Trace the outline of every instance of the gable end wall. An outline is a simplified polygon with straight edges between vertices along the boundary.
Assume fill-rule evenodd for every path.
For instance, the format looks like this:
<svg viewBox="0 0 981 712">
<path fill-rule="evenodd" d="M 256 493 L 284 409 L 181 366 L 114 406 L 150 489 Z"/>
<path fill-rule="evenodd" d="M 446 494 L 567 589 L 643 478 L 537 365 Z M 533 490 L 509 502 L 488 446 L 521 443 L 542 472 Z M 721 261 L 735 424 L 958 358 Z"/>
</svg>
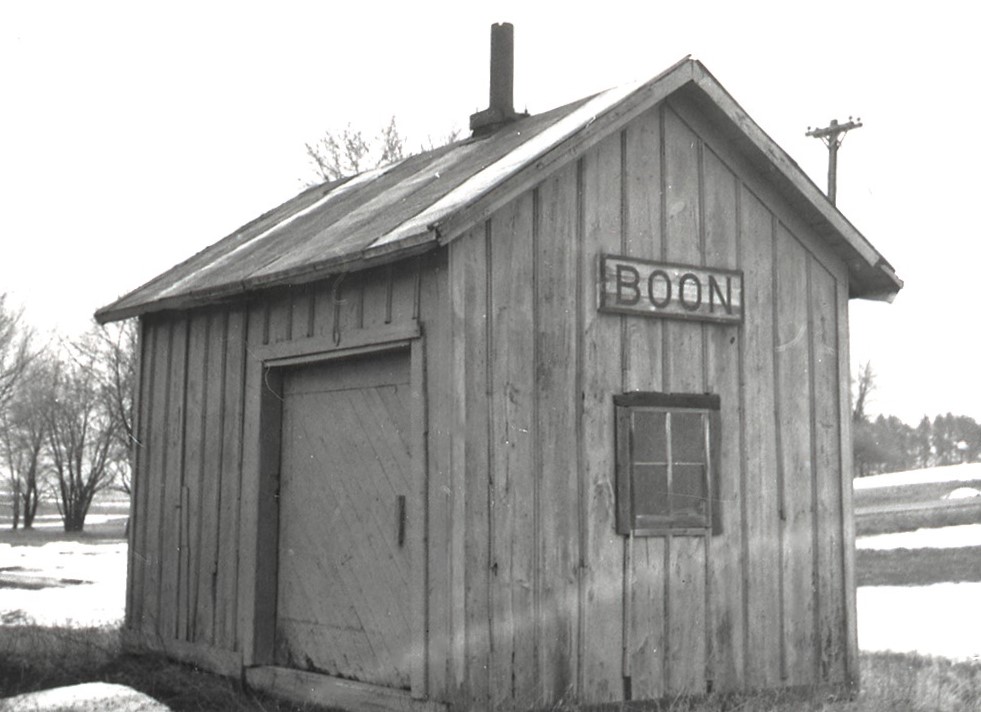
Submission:
<svg viewBox="0 0 981 712">
<path fill-rule="evenodd" d="M 431 614 L 453 632 L 454 654 L 445 659 L 448 695 L 462 707 L 521 708 L 574 698 L 594 702 L 623 699 L 626 676 L 634 699 L 691 692 L 850 683 L 857 678 L 850 516 L 847 342 L 847 273 L 844 265 L 690 106 L 678 99 L 650 110 L 499 210 L 450 245 L 454 414 L 451 451 L 450 575 L 431 584 L 446 586 L 448 606 Z M 625 537 L 615 535 L 613 394 L 633 390 L 720 394 L 722 405 L 721 536 Z M 744 271 L 746 321 L 741 325 L 682 322 L 596 312 L 597 256 L 603 253 Z"/>
</svg>

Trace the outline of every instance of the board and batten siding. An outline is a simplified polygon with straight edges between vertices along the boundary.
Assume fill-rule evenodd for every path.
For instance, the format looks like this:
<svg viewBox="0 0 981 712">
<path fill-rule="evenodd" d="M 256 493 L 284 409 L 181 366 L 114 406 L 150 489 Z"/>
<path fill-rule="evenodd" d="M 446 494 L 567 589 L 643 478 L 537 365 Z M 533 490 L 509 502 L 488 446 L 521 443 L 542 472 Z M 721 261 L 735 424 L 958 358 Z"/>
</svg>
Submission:
<svg viewBox="0 0 981 712">
<path fill-rule="evenodd" d="M 432 315 L 427 326 L 439 343 L 440 311 L 447 301 L 438 295 L 445 282 L 445 251 L 308 285 L 272 291 L 238 303 L 142 317 L 138 439 L 125 629 L 129 644 L 154 649 L 237 676 L 265 641 L 253 641 L 256 581 L 254 560 L 276 536 L 258 529 L 256 506 L 261 496 L 254 458 L 255 445 L 244 430 L 250 393 L 262 385 L 248 382 L 256 349 L 275 343 L 324 336 L 342 344 L 349 333 L 422 320 L 420 310 Z M 427 361 L 433 369 L 447 370 L 438 354 Z M 429 417 L 439 426 L 439 413 Z"/>
<path fill-rule="evenodd" d="M 574 699 L 595 702 L 646 698 L 718 690 L 848 683 L 857 679 L 848 442 L 847 275 L 844 265 L 693 107 L 672 99 L 628 123 L 449 244 L 450 372 L 441 400 L 452 415 L 449 450 L 440 453 L 440 482 L 430 490 L 446 494 L 428 546 L 441 563 L 431 569 L 430 632 L 449 633 L 447 656 L 431 656 L 430 688 L 461 708 L 520 709 Z M 719 394 L 723 442 L 715 506 L 721 510 L 721 533 L 705 536 L 622 537 L 615 533 L 613 394 L 636 390 Z M 601 253 L 744 272 L 745 316 L 741 325 L 676 321 L 597 313 L 597 261 Z"/>
</svg>

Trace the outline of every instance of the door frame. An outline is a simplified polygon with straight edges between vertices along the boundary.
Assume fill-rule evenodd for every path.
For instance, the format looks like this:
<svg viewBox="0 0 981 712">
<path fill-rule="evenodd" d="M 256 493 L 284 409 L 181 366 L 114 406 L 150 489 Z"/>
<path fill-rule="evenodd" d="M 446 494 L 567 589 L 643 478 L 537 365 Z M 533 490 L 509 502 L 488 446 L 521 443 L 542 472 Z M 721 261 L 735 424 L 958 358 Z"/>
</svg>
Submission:
<svg viewBox="0 0 981 712">
<path fill-rule="evenodd" d="M 318 364 L 365 354 L 407 349 L 409 353 L 410 399 L 409 411 L 410 471 L 413 496 L 408 498 L 406 538 L 410 563 L 410 697 L 423 700 L 427 695 L 427 667 L 429 658 L 427 576 L 427 505 L 428 498 L 424 338 L 418 321 L 347 331 L 338 344 L 332 337 L 313 337 L 275 343 L 252 349 L 249 354 L 244 431 L 247 447 L 242 473 L 239 615 L 244 667 L 273 665 L 278 580 L 279 484 L 281 461 L 283 378 L 287 368 Z"/>
</svg>

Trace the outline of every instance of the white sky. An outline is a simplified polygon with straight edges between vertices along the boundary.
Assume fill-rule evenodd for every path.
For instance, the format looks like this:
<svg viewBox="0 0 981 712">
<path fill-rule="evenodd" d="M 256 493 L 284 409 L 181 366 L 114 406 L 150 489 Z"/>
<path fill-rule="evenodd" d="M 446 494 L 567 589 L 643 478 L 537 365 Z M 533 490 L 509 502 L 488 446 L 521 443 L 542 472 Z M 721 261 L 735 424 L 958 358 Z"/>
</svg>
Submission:
<svg viewBox="0 0 981 712">
<path fill-rule="evenodd" d="M 852 363 L 871 361 L 879 379 L 870 410 L 895 414 L 914 424 L 922 414 L 952 411 L 981 419 L 981 384 L 976 363 L 975 274 L 979 252 L 974 204 L 980 151 L 976 137 L 977 20 L 969 4 L 942 0 L 926 3 L 808 3 L 704 0 L 696 3 L 573 3 L 493 2 L 477 8 L 461 2 L 341 3 L 285 2 L 56 2 L 5 0 L 0 9 L 0 290 L 11 294 L 39 328 L 70 333 L 84 329 L 92 312 L 298 192 L 311 176 L 302 145 L 349 122 L 373 134 L 394 114 L 413 145 L 467 126 L 469 114 L 486 106 L 490 23 L 510 20 L 515 26 L 515 104 L 535 113 L 631 80 L 651 77 L 688 53 L 702 61 L 743 107 L 824 188 L 828 153 L 820 141 L 803 136 L 807 127 L 860 115 L 866 127 L 848 134 L 839 157 L 838 206 L 893 264 L 907 285 L 893 305 L 852 302 Z"/>
</svg>

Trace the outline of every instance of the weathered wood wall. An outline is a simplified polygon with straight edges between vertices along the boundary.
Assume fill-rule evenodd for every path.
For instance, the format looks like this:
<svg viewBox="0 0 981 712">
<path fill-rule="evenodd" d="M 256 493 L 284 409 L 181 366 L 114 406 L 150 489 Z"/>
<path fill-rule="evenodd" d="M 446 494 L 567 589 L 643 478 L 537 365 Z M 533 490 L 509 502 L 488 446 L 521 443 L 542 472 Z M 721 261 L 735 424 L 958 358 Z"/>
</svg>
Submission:
<svg viewBox="0 0 981 712">
<path fill-rule="evenodd" d="M 275 532 L 255 532 L 258 479 L 254 464 L 255 445 L 243 431 L 249 391 L 261 386 L 247 381 L 255 350 L 269 344 L 320 336 L 344 343 L 345 336 L 356 331 L 417 320 L 425 308 L 432 333 L 439 333 L 441 303 L 436 293 L 445 282 L 445 252 L 394 265 L 334 278 L 321 283 L 277 291 L 245 303 L 143 318 L 138 461 L 131 538 L 126 626 L 128 638 L 136 644 L 167 651 L 235 674 L 252 656 L 251 612 L 254 608 L 256 540 L 275 540 Z M 430 360 L 434 368 L 447 368 L 437 356 Z"/>
<path fill-rule="evenodd" d="M 426 417 L 425 494 L 424 656 L 412 692 L 466 708 L 526 708 L 572 698 L 602 701 L 704 691 L 847 682 L 857 676 L 853 578 L 850 485 L 847 348 L 847 274 L 843 264 L 696 110 L 679 99 L 655 108 L 603 140 L 442 250 L 397 264 L 255 297 L 253 301 L 143 318 L 138 457 L 126 626 L 131 640 L 237 675 L 242 664 L 272 662 L 255 653 L 272 645 L 255 621 L 267 583 L 257 579 L 256 560 L 276 554 L 257 507 L 276 493 L 260 489 L 255 435 L 242 426 L 261 386 L 251 360 L 266 345 L 323 335 L 339 340 L 356 330 L 418 320 L 423 325 Z M 716 507 L 721 510 L 722 533 L 712 536 L 621 537 L 615 533 L 613 394 L 633 390 L 718 393 L 721 399 L 722 451 Z M 605 253 L 744 271 L 745 320 L 742 325 L 703 324 L 596 313 L 597 255 Z"/>
<path fill-rule="evenodd" d="M 450 245 L 452 388 L 440 397 L 453 415 L 449 452 L 440 452 L 432 490 L 448 494 L 430 510 L 447 531 L 429 545 L 450 544 L 431 569 L 431 630 L 452 640 L 449 656 L 432 658 L 431 683 L 465 708 L 522 708 L 574 698 L 596 701 L 623 699 L 626 676 L 634 699 L 715 690 L 846 682 L 857 670 L 849 546 L 850 468 L 843 445 L 847 436 L 847 275 L 844 266 L 695 110 L 679 101 L 655 108 L 591 149 Z M 720 394 L 723 451 L 717 496 L 723 530 L 716 536 L 619 537 L 615 534 L 613 394 L 633 390 Z M 605 253 L 745 271 L 745 322 L 741 326 L 661 320 L 596 313 L 597 257 Z"/>
</svg>

